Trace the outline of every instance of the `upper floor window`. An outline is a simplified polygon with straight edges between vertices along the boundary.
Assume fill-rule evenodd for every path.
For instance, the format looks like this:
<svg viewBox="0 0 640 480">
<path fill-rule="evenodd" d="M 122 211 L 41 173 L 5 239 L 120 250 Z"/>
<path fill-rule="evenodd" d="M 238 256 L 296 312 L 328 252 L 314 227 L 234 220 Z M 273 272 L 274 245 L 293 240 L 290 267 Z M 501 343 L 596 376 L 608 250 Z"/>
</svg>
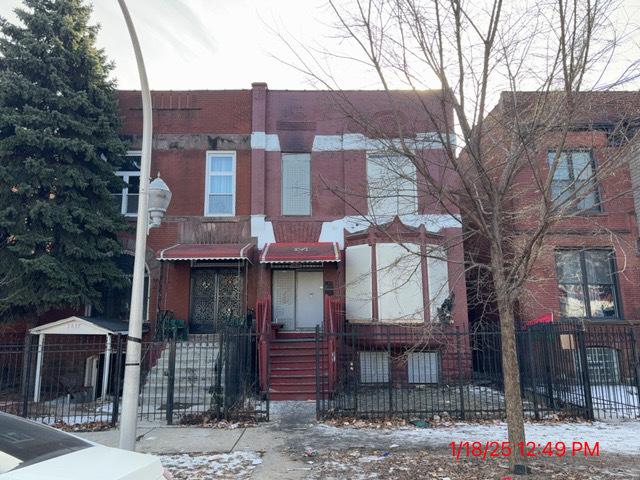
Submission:
<svg viewBox="0 0 640 480">
<path fill-rule="evenodd" d="M 205 216 L 231 216 L 235 215 L 236 180 L 236 153 L 229 151 L 226 152 L 218 151 L 207 152 L 205 199 Z"/>
<path fill-rule="evenodd" d="M 562 317 L 595 318 L 620 318 L 617 296 L 613 252 L 609 250 L 593 249 L 595 250 L 561 250 L 556 252 L 556 264 L 560 301 L 560 309 Z"/>
<path fill-rule="evenodd" d="M 585 211 L 600 211 L 600 207 L 595 176 L 595 164 L 591 152 L 587 150 L 562 150 L 559 155 L 552 181 L 551 190 L 552 201 L 557 204 L 565 204 L 570 210 Z M 556 159 L 557 151 L 551 150 L 548 153 L 548 165 L 553 165 Z"/>
<path fill-rule="evenodd" d="M 122 214 L 128 216 L 137 216 L 140 179 L 140 174 L 141 152 L 137 151 L 127 152 L 124 164 L 116 174 L 127 184 L 120 190 L 115 193 L 116 201 L 119 206 Z"/>
<path fill-rule="evenodd" d="M 310 154 L 282 154 L 282 215 L 311 215 L 311 158 Z"/>
<path fill-rule="evenodd" d="M 417 202 L 416 171 L 415 166 L 408 158 L 398 155 L 379 153 L 369 153 L 367 157 L 368 202 L 369 214 L 375 217 L 413 214 L 417 213 Z"/>
</svg>

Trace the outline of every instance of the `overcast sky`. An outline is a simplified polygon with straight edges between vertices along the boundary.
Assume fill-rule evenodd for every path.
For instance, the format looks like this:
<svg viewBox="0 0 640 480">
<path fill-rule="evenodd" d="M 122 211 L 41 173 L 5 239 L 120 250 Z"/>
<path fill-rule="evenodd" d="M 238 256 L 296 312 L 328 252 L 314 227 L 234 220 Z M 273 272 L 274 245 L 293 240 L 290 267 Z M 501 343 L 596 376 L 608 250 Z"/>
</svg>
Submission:
<svg viewBox="0 0 640 480">
<path fill-rule="evenodd" d="M 331 21 L 325 0 L 127 0 L 128 5 L 139 35 L 152 89 L 226 89 L 249 88 L 254 81 L 266 81 L 271 88 L 310 88 L 303 76 L 291 68 L 274 60 L 272 56 L 283 54 L 283 45 L 271 29 L 288 33 L 303 41 L 313 42 L 327 34 L 326 24 Z M 124 21 L 116 0 L 94 0 L 94 21 L 101 25 L 99 44 L 116 64 L 116 75 L 120 88 L 139 88 L 134 56 Z M 21 4 L 20 0 L 0 0 L 0 15 L 13 19 L 12 10 Z M 351 77 L 349 87 L 366 87 L 367 83 Z"/>
<path fill-rule="evenodd" d="M 331 41 L 333 19 L 326 0 L 128 0 L 128 4 L 140 38 L 152 89 L 228 89 L 249 88 L 253 81 L 266 81 L 272 89 L 290 89 L 311 88 L 311 84 L 302 74 L 272 57 L 279 56 L 292 59 L 282 42 L 274 32 L 280 32 L 306 45 L 332 45 Z M 121 89 L 138 89 L 139 85 L 133 52 L 123 19 L 116 0 L 94 0 L 94 21 L 102 26 L 98 41 L 116 65 L 115 75 Z M 337 68 L 334 72 L 343 88 L 376 88 L 375 76 L 350 64 L 349 69 Z M 615 16 L 640 25 L 640 0 L 626 0 Z M 13 19 L 12 9 L 21 4 L 20 0 L 0 0 L 0 15 Z"/>
</svg>

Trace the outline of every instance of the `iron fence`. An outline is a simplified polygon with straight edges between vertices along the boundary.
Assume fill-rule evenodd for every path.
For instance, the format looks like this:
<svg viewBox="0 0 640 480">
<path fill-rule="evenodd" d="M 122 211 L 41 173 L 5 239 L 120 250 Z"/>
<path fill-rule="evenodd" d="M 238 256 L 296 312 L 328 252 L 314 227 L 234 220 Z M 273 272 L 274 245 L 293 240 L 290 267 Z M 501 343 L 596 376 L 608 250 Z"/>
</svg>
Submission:
<svg viewBox="0 0 640 480">
<path fill-rule="evenodd" d="M 343 331 L 334 333 L 316 331 L 317 359 L 316 365 L 318 417 L 377 417 L 432 418 L 436 415 L 460 419 L 505 417 L 505 402 L 501 360 L 501 335 L 497 329 L 465 331 L 445 326 L 430 329 L 393 326 L 379 326 L 347 325 Z M 575 324 L 552 324 L 517 331 L 517 347 L 520 366 L 522 397 L 526 416 L 539 419 L 553 416 L 574 416 L 586 418 L 636 418 L 640 416 L 640 380 L 636 338 L 631 327 L 618 325 L 585 327 Z M 319 354 L 330 346 L 328 355 Z"/>
<path fill-rule="evenodd" d="M 168 339 L 143 342 L 141 382 L 139 402 L 139 419 L 165 421 L 169 424 L 185 421 L 198 422 L 204 419 L 251 420 L 268 420 L 269 404 L 266 394 L 260 393 L 256 362 L 256 335 L 244 321 L 226 324 L 218 334 L 190 336 L 185 339 L 170 334 Z M 104 337 L 51 335 L 40 345 L 35 337 L 27 336 L 25 341 L 0 344 L 0 410 L 48 423 L 83 424 L 93 422 L 117 424 L 120 411 L 125 359 L 126 336 L 113 335 L 108 352 Z"/>
</svg>

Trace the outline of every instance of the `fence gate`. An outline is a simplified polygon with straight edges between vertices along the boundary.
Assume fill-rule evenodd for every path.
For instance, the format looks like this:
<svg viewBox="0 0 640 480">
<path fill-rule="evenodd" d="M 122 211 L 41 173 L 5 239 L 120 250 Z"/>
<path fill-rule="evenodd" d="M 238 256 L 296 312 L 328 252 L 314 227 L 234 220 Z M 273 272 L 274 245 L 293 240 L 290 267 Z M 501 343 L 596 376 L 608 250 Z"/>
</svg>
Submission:
<svg viewBox="0 0 640 480">
<path fill-rule="evenodd" d="M 256 358 L 256 335 L 247 324 L 237 322 L 220 325 L 218 334 L 190 335 L 187 340 L 178 340 L 174 337 L 165 342 L 156 342 L 147 344 L 144 361 L 146 375 L 142 377 L 140 416 L 149 419 L 166 419 L 167 423 L 184 422 L 200 423 L 204 418 L 238 420 L 245 419 L 268 420 L 268 397 L 260 397 L 258 381 Z"/>
</svg>

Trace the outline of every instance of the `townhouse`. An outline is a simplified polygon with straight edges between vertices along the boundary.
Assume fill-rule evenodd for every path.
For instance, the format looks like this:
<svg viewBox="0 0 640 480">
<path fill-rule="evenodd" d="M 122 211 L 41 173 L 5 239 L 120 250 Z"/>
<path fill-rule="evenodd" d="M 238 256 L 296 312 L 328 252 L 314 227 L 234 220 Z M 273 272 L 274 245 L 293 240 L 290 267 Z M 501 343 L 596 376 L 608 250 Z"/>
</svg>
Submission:
<svg viewBox="0 0 640 480">
<path fill-rule="evenodd" d="M 221 91 L 154 92 L 152 176 L 160 174 L 174 194 L 162 226 L 151 231 L 148 241 L 148 307 L 145 313 L 153 330 L 159 312 L 171 311 L 173 316 L 184 321 L 190 334 L 214 333 L 224 321 L 242 316 L 256 317 L 258 331 L 269 335 L 269 356 L 278 351 L 287 363 L 299 362 L 301 378 L 292 378 L 272 367 L 269 380 L 275 398 L 309 398 L 315 390 L 309 358 L 315 328 L 327 329 L 337 319 L 375 332 L 376 327 L 389 324 L 421 329 L 434 324 L 463 327 L 467 324 L 466 289 L 463 279 L 463 260 L 460 216 L 423 194 L 416 169 L 386 151 L 382 136 L 397 119 L 395 112 L 400 111 L 405 134 L 433 160 L 444 154 L 437 135 L 444 124 L 435 124 L 433 112 L 443 111 L 442 92 L 400 92 L 360 91 L 343 92 L 269 90 L 265 83 L 253 83 L 251 90 Z M 139 92 L 121 91 L 120 100 L 124 135 L 130 140 L 129 167 L 118 173 L 129 184 L 117 197 L 124 215 L 135 217 L 142 122 Z M 133 235 L 122 235 L 125 252 L 133 252 Z M 126 312 L 126 293 L 120 296 L 121 312 Z M 427 258 L 427 248 L 440 253 Z M 445 318 L 437 312 L 448 304 Z M 425 357 L 425 361 L 437 362 L 437 358 Z"/>
</svg>

